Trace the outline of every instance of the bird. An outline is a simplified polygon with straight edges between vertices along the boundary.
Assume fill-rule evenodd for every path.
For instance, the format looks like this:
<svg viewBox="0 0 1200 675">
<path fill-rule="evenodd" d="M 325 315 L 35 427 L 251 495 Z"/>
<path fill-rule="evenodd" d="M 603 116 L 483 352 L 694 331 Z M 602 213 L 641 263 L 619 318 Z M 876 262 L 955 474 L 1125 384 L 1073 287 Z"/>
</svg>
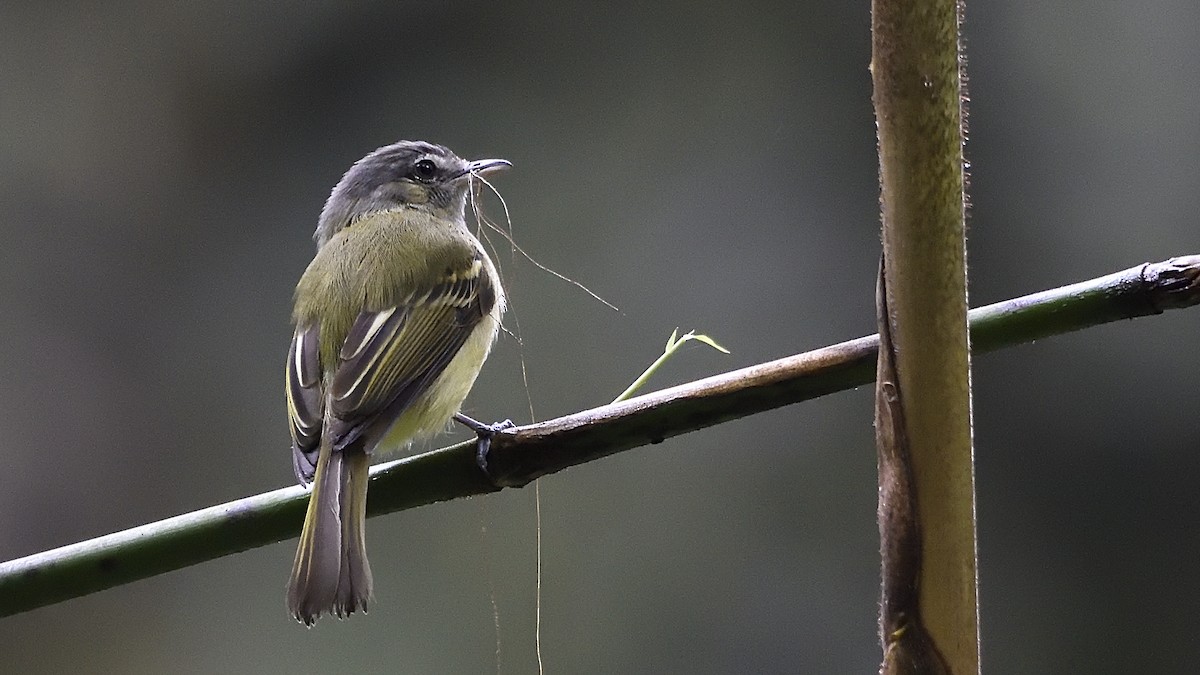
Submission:
<svg viewBox="0 0 1200 675">
<path fill-rule="evenodd" d="M 465 208 L 476 178 L 512 165 L 504 159 L 463 160 L 444 146 L 420 141 L 402 141 L 376 149 L 352 165 L 330 193 L 313 234 L 318 250 L 297 284 L 292 317 L 294 331 L 287 358 L 285 387 L 295 474 L 301 483 L 313 486 L 287 589 L 287 607 L 295 619 L 310 627 L 325 612 L 343 618 L 368 608 L 374 590 L 366 552 L 365 531 L 367 483 L 372 456 L 397 450 L 446 428 L 455 416 L 482 435 L 495 427 L 479 424 L 459 412 L 497 336 L 506 301 L 498 270 L 466 223 Z"/>
</svg>

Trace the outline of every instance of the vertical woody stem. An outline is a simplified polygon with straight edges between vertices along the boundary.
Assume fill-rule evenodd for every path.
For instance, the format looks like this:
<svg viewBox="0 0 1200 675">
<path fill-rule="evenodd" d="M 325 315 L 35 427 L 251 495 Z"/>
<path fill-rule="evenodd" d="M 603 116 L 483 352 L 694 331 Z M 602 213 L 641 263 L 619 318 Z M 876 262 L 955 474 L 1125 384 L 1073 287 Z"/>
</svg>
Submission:
<svg viewBox="0 0 1200 675">
<path fill-rule="evenodd" d="M 881 631 L 885 655 L 883 672 L 950 672 L 960 675 L 979 672 L 973 465 L 964 232 L 963 93 L 959 40 L 960 4 L 954 0 L 874 0 L 872 73 L 879 143 L 884 256 L 880 302 L 880 333 L 890 337 L 887 359 L 881 356 L 876 410 L 880 461 L 880 520 L 884 574 Z"/>
</svg>

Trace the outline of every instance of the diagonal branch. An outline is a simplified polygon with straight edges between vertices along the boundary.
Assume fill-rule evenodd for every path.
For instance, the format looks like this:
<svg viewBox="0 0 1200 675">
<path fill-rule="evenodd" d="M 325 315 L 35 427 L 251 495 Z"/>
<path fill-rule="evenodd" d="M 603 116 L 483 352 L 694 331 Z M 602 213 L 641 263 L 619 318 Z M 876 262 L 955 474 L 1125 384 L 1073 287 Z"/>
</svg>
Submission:
<svg viewBox="0 0 1200 675">
<path fill-rule="evenodd" d="M 496 485 L 477 469 L 472 441 L 372 467 L 369 513 L 375 515 L 526 484 L 538 477 L 605 456 L 764 411 L 867 384 L 873 380 L 878 336 L 868 336 L 647 394 L 640 397 L 501 433 L 494 438 L 489 463 Z M 293 537 L 303 520 L 307 491 L 297 486 L 281 489 L 151 523 L 0 564 L 0 616 L 7 616 Z M 1200 259 L 1198 255 L 1145 264 L 1104 277 L 979 308 L 970 312 L 972 346 L 980 353 L 1111 322 L 1200 304 Z"/>
</svg>

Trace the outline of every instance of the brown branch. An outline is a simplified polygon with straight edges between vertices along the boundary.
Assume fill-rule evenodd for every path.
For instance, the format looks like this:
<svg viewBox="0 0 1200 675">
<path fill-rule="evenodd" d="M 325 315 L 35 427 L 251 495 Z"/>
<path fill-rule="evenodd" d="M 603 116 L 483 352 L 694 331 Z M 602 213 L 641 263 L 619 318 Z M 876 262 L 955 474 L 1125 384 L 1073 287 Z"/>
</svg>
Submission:
<svg viewBox="0 0 1200 675">
<path fill-rule="evenodd" d="M 720 375 L 500 434 L 495 440 L 490 460 L 498 484 L 519 486 L 545 474 L 617 452 L 767 410 L 867 384 L 873 380 L 877 338 L 870 336 Z M 7 616 L 294 537 L 303 519 L 308 492 L 299 487 L 289 487 L 196 511 L 0 564 L 0 616 Z M 971 311 L 972 338 L 977 351 L 989 351 L 1104 323 L 1148 315 L 1200 303 L 1200 255 L 1136 267 L 1097 279 L 984 307 Z M 375 515 L 500 489 L 479 472 L 474 462 L 474 444 L 468 442 L 373 467 L 368 512 Z"/>
</svg>

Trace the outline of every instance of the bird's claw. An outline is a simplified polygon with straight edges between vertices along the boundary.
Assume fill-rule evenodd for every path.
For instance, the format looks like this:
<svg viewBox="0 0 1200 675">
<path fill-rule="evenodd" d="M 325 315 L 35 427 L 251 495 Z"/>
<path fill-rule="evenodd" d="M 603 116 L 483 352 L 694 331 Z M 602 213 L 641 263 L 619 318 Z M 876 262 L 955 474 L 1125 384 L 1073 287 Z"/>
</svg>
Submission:
<svg viewBox="0 0 1200 675">
<path fill-rule="evenodd" d="M 477 435 L 476 452 L 476 461 L 477 465 L 483 473 L 491 478 L 488 466 L 488 455 L 493 436 L 498 433 L 516 427 L 510 418 L 494 424 L 482 423 L 461 413 L 456 413 L 454 419 L 473 431 Z"/>
</svg>

